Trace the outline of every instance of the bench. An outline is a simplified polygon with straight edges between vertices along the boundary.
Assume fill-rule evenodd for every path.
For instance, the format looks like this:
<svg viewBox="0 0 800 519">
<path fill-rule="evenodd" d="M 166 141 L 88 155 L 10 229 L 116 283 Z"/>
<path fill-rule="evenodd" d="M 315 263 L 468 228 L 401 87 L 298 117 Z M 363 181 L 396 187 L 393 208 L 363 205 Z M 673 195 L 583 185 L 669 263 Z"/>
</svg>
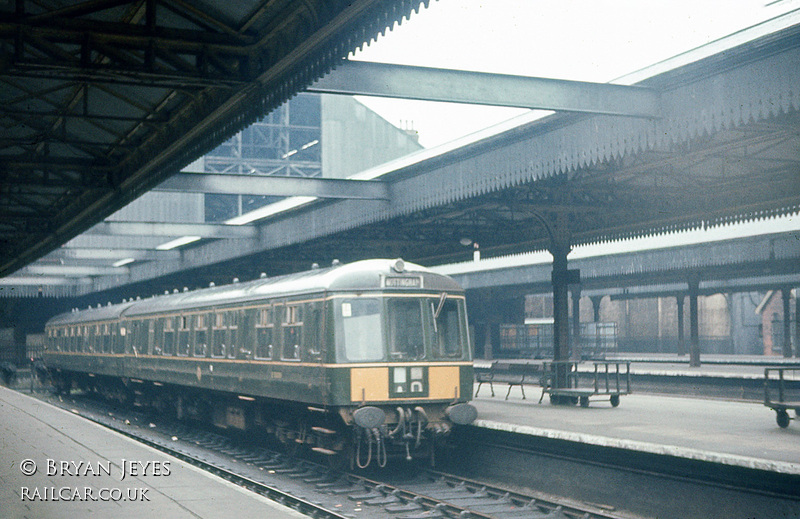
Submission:
<svg viewBox="0 0 800 519">
<path fill-rule="evenodd" d="M 527 398 L 523 387 L 527 384 L 541 384 L 543 373 L 543 369 L 544 363 L 535 361 L 493 361 L 490 365 L 488 369 L 477 369 L 475 379 L 478 384 L 475 396 L 477 398 L 483 383 L 489 383 L 491 391 L 491 396 L 494 397 L 494 382 L 504 383 L 508 385 L 508 389 L 505 398 L 507 401 L 513 387 L 519 387 L 521 391 L 523 400 Z"/>
</svg>

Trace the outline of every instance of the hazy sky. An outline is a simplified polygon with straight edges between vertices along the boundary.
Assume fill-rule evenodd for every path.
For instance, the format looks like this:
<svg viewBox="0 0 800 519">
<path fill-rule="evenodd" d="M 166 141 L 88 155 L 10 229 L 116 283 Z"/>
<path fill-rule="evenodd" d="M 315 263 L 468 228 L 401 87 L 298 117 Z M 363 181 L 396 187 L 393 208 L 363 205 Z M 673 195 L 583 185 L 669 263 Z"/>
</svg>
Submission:
<svg viewBox="0 0 800 519">
<path fill-rule="evenodd" d="M 416 14 L 355 55 L 354 59 L 402 64 L 597 82 L 608 82 L 782 14 L 800 9 L 800 0 L 437 0 L 432 0 L 428 9 Z M 393 124 L 416 129 L 424 146 L 434 147 L 526 112 L 527 110 L 359 97 L 361 101 Z M 692 231 L 615 243 L 612 250 L 632 250 L 765 233 L 800 230 L 800 217 L 789 216 L 780 218 L 719 227 L 709 231 Z M 609 253 L 607 244 L 575 250 L 573 257 Z"/>
<path fill-rule="evenodd" d="M 607 82 L 788 11 L 800 8 L 800 0 L 440 0 L 432 0 L 428 9 L 416 14 L 355 55 L 355 59 L 381 62 L 598 82 Z M 399 127 L 413 126 L 419 133 L 421 143 L 427 147 L 435 146 L 520 114 L 525 110 L 358 97 L 362 102 Z"/>
</svg>

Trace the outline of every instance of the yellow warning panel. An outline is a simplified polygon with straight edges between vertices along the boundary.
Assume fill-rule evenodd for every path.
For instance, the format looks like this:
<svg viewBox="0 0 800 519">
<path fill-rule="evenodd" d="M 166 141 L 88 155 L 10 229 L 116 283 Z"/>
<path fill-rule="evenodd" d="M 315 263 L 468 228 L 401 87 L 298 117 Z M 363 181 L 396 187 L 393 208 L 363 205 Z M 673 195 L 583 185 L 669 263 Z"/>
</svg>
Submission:
<svg viewBox="0 0 800 519">
<path fill-rule="evenodd" d="M 384 367 L 369 368 L 352 368 L 350 373 L 351 383 L 351 401 L 355 403 L 360 402 L 385 401 L 389 400 L 389 377 L 388 368 Z"/>
<path fill-rule="evenodd" d="M 459 397 L 460 379 L 460 370 L 458 366 L 433 366 L 429 368 L 429 398 L 434 399 L 452 399 Z"/>
</svg>

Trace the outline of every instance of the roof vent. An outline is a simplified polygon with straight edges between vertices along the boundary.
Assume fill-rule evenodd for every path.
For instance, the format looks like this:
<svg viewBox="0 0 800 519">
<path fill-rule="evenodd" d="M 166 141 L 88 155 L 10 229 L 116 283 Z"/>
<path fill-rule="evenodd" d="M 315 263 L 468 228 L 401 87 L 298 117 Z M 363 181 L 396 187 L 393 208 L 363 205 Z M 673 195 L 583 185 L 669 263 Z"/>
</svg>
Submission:
<svg viewBox="0 0 800 519">
<path fill-rule="evenodd" d="M 175 294 L 179 293 L 179 291 L 176 287 L 174 290 L 173 288 L 173 294 Z"/>
<path fill-rule="evenodd" d="M 169 291 L 167 290 L 165 290 L 164 293 L 164 295 L 169 295 Z"/>
<path fill-rule="evenodd" d="M 320 268 L 318 263 L 314 263 L 311 265 L 311 269 L 313 270 L 316 270 Z"/>
<path fill-rule="evenodd" d="M 140 301 L 141 299 L 140 295 L 139 297 L 138 295 L 136 298 L 136 301 Z"/>
<path fill-rule="evenodd" d="M 236 278 L 233 278 L 233 283 L 236 284 L 240 282 L 238 281 L 240 281 L 238 277 L 234 277 Z"/>
<path fill-rule="evenodd" d="M 400 257 L 392 262 L 391 268 L 396 272 L 399 273 L 403 273 L 405 269 L 405 265 L 404 261 Z"/>
<path fill-rule="evenodd" d="M 215 287 L 215 283 L 213 281 L 209 283 L 209 287 L 213 287 L 211 288 Z"/>
<path fill-rule="evenodd" d="M 331 263 L 332 266 L 337 266 L 341 265 L 341 264 L 340 260 L 337 259 L 333 259 Z"/>
<path fill-rule="evenodd" d="M 266 273 L 265 272 L 261 272 L 263 273 L 260 273 L 260 279 L 264 279 L 268 277 Z"/>
<path fill-rule="evenodd" d="M 188 287 L 183 287 L 183 292 L 185 293 L 189 291 Z"/>
</svg>

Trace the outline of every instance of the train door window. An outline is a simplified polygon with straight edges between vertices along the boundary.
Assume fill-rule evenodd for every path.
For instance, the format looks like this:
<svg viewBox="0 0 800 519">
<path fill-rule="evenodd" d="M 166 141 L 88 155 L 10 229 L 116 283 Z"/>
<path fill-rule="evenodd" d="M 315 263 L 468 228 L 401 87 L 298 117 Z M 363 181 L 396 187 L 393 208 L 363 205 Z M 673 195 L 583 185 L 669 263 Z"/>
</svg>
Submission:
<svg viewBox="0 0 800 519">
<path fill-rule="evenodd" d="M 422 316 L 420 300 L 414 299 L 389 299 L 388 304 L 388 333 L 390 358 L 394 360 L 416 360 L 424 358 L 425 354 Z"/>
<path fill-rule="evenodd" d="M 172 329 L 173 335 L 175 339 L 175 353 L 180 356 L 188 356 L 190 352 L 190 330 L 187 316 L 182 315 L 170 320 L 170 321 L 175 322 L 175 328 Z"/>
<path fill-rule="evenodd" d="M 127 326 L 124 323 L 120 324 L 112 324 L 112 333 L 113 345 L 114 353 L 121 354 L 125 353 L 125 343 L 127 335 Z"/>
<path fill-rule="evenodd" d="M 381 302 L 378 298 L 353 298 L 349 299 L 337 300 L 335 310 L 336 314 L 337 338 L 337 349 L 345 360 L 353 362 L 364 362 L 384 360 Z"/>
<path fill-rule="evenodd" d="M 159 355 L 163 354 L 163 335 L 164 319 L 155 319 L 153 322 L 151 350 L 154 355 Z"/>
<path fill-rule="evenodd" d="M 141 329 L 141 321 L 131 321 L 127 324 L 126 345 L 126 352 L 137 355 L 140 353 Z"/>
<path fill-rule="evenodd" d="M 90 342 L 91 334 L 90 336 L 91 327 L 87 325 L 83 325 L 83 337 L 82 339 L 83 351 L 90 352 L 91 350 Z"/>
<path fill-rule="evenodd" d="M 104 323 L 102 326 L 102 353 L 111 353 L 111 347 L 112 339 L 110 327 L 108 323 Z"/>
<path fill-rule="evenodd" d="M 238 329 L 239 313 L 236 311 L 230 311 L 225 314 L 225 324 L 227 328 L 227 333 L 228 355 L 230 358 L 241 357 L 247 357 L 249 352 L 247 352 L 244 348 L 240 348 L 238 340 Z"/>
<path fill-rule="evenodd" d="M 272 311 L 272 307 L 267 307 L 257 309 L 257 318 L 255 323 L 256 337 L 256 348 L 255 357 L 259 359 L 271 359 L 273 351 L 273 332 L 274 328 Z"/>
<path fill-rule="evenodd" d="M 175 339 L 175 325 L 173 317 L 164 318 L 163 336 L 162 351 L 163 355 L 174 355 Z"/>
<path fill-rule="evenodd" d="M 303 322 L 302 319 L 302 305 L 287 305 L 285 308 L 285 317 L 282 324 L 283 334 L 282 360 L 300 360 L 300 348 Z"/>
<path fill-rule="evenodd" d="M 125 337 L 127 334 L 127 330 L 122 323 L 113 323 L 112 326 L 112 349 L 114 353 L 120 354 L 124 354 L 125 350 Z"/>
<path fill-rule="evenodd" d="M 437 357 L 450 359 L 461 358 L 463 354 L 463 338 L 464 332 L 461 325 L 463 319 L 457 299 L 430 300 L 431 315 L 433 327 L 434 347 Z"/>
<path fill-rule="evenodd" d="M 102 326 L 98 324 L 93 327 L 94 328 L 91 343 L 93 353 L 94 352 L 98 352 L 102 350 Z"/>
<path fill-rule="evenodd" d="M 226 340 L 225 314 L 222 312 L 217 312 L 219 313 L 209 315 L 213 320 L 213 324 L 211 332 L 212 338 L 212 356 L 219 357 L 226 357 L 227 338 Z"/>
<path fill-rule="evenodd" d="M 203 352 L 201 356 L 206 356 L 209 346 L 208 335 L 209 317 L 205 314 L 198 314 L 193 316 L 194 337 L 195 351 L 199 351 Z"/>
<path fill-rule="evenodd" d="M 320 360 L 322 349 L 322 302 L 313 302 L 305 305 L 304 313 L 303 334 L 303 339 L 304 349 L 311 359 Z"/>
<path fill-rule="evenodd" d="M 75 329 L 75 335 L 74 339 L 75 345 L 75 351 L 77 352 L 81 352 L 82 350 L 82 337 L 81 333 L 82 327 L 80 326 L 76 326 Z"/>
</svg>

